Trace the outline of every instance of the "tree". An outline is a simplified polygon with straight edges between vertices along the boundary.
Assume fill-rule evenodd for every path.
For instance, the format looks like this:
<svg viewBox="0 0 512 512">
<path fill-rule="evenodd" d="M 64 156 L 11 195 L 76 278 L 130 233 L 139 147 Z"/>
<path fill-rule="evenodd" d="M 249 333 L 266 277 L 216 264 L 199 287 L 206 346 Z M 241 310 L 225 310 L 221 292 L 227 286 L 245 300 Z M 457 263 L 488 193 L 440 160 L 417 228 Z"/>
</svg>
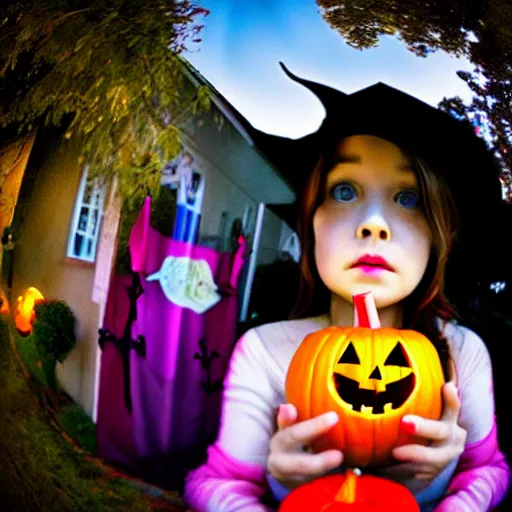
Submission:
<svg viewBox="0 0 512 512">
<path fill-rule="evenodd" d="M 89 164 L 91 178 L 119 176 L 119 190 L 123 197 L 132 200 L 158 188 L 161 168 L 181 150 L 180 129 L 190 117 L 209 108 L 209 97 L 206 89 L 187 86 L 183 73 L 183 62 L 180 54 L 190 45 L 197 44 L 202 27 L 196 19 L 209 13 L 186 0 L 3 0 L 0 10 L 0 125 L 6 129 L 15 127 L 19 133 L 27 133 L 41 126 L 63 126 L 66 139 L 78 139 L 81 147 L 80 161 Z"/>
<path fill-rule="evenodd" d="M 443 50 L 456 56 L 466 56 L 475 66 L 473 73 L 458 72 L 458 76 L 466 82 L 475 95 L 471 105 L 465 106 L 460 98 L 443 99 L 439 107 L 470 119 L 475 114 L 482 114 L 488 119 L 492 146 L 507 171 L 512 171 L 511 143 L 512 139 L 512 30 L 512 3 L 499 0 L 430 0 L 426 2 L 415 0 L 317 0 L 323 18 L 342 35 L 350 46 L 360 49 L 378 46 L 381 35 L 393 35 L 404 41 L 408 49 L 422 58 L 437 50 Z"/>
<path fill-rule="evenodd" d="M 456 74 L 468 84 L 474 94 L 473 100 L 470 105 L 465 105 L 460 97 L 450 98 L 444 98 L 439 104 L 440 109 L 458 117 L 463 117 L 470 121 L 480 118 L 480 125 L 487 125 L 490 137 L 486 139 L 502 168 L 502 180 L 507 191 L 507 201 L 512 203 L 512 153 L 511 149 L 512 131 L 511 107 L 512 103 L 512 81 L 508 79 L 501 80 L 492 78 L 482 85 L 481 78 L 477 73 L 469 73 L 460 71 Z"/>
</svg>

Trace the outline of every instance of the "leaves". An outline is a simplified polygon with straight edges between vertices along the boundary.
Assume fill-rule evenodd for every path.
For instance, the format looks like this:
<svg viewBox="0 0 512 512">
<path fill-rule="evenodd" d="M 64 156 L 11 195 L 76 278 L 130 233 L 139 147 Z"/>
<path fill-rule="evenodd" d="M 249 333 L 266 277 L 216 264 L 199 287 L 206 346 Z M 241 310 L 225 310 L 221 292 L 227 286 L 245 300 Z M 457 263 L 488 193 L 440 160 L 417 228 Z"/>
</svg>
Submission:
<svg viewBox="0 0 512 512">
<path fill-rule="evenodd" d="M 64 301 L 56 300 L 39 302 L 34 308 L 36 317 L 33 328 L 32 338 L 37 347 L 43 352 L 48 354 L 56 361 L 62 362 L 76 345 L 77 341 L 76 336 L 76 318 L 73 312 Z"/>
<path fill-rule="evenodd" d="M 415 0 L 317 0 L 322 15 L 327 22 L 344 37 L 348 44 L 356 48 L 361 49 L 378 46 L 380 35 L 396 35 L 403 40 L 408 48 L 419 56 L 424 56 L 440 48 L 460 56 L 467 50 L 466 30 L 474 30 L 473 17 L 467 15 L 476 4 L 482 4 L 483 0 L 472 2 L 470 7 L 464 0 L 434 0 L 427 2 Z"/>
<path fill-rule="evenodd" d="M 485 114 L 488 120 L 494 151 L 508 173 L 512 171 L 512 3 L 499 0 L 432 0 L 426 1 L 417 0 L 317 0 L 323 18 L 344 37 L 348 44 L 359 49 L 378 46 L 381 35 L 394 35 L 403 41 L 409 50 L 422 57 L 438 50 L 443 50 L 456 56 L 467 56 L 475 66 L 473 73 L 458 72 L 458 76 L 465 81 L 475 95 L 471 105 L 464 105 L 460 98 L 444 99 L 440 104 L 440 108 L 457 116 L 468 119 L 475 114 Z"/>
<path fill-rule="evenodd" d="M 125 197 L 153 192 L 159 184 L 158 173 L 181 149 L 180 129 L 191 116 L 203 114 L 209 107 L 208 92 L 203 88 L 196 89 L 184 79 L 181 52 L 191 44 L 197 44 L 202 26 L 195 21 L 209 12 L 184 0 L 92 0 L 27 0 L 20 2 L 9 1 L 0 7 L 0 126 L 18 126 L 20 133 L 40 124 L 47 126 L 66 126 L 65 139 L 79 139 L 82 150 L 78 160 L 89 164 L 91 177 L 109 178 L 116 173 L 120 178 L 120 193 Z"/>
<path fill-rule="evenodd" d="M 479 116 L 488 127 L 492 139 L 487 141 L 501 166 L 502 172 L 510 175 L 512 171 L 512 153 L 511 149 L 512 133 L 512 118 L 511 114 L 512 98 L 512 72 L 509 78 L 497 79 L 485 79 L 482 71 L 477 70 L 473 73 L 463 72 L 457 72 L 458 76 L 466 82 L 474 94 L 473 100 L 469 105 L 465 105 L 460 98 L 446 98 L 439 104 L 439 108 L 458 117 L 463 117 L 469 120 L 475 116 Z"/>
</svg>

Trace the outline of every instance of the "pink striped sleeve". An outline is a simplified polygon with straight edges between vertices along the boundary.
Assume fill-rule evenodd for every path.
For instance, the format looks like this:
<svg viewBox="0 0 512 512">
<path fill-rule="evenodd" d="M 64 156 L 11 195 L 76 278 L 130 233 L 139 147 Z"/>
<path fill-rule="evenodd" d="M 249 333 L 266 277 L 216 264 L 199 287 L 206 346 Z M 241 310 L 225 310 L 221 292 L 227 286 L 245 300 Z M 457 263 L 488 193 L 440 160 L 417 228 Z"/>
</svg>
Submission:
<svg viewBox="0 0 512 512">
<path fill-rule="evenodd" d="M 496 422 L 494 421 L 491 431 L 484 439 L 468 445 L 461 456 L 456 472 L 449 486 L 446 496 L 436 508 L 434 512 L 483 512 L 490 511 L 500 503 L 505 496 L 509 486 L 510 470 L 505 457 L 498 447 Z"/>
<path fill-rule="evenodd" d="M 265 468 L 261 466 L 240 461 L 230 456 L 216 443 L 208 448 L 208 459 L 206 463 L 188 475 L 185 484 L 185 501 L 197 512 L 216 512 L 223 511 L 236 512 L 240 511 L 255 512 L 268 512 L 272 510 L 258 502 L 260 498 L 264 493 L 266 488 L 264 476 Z"/>
</svg>

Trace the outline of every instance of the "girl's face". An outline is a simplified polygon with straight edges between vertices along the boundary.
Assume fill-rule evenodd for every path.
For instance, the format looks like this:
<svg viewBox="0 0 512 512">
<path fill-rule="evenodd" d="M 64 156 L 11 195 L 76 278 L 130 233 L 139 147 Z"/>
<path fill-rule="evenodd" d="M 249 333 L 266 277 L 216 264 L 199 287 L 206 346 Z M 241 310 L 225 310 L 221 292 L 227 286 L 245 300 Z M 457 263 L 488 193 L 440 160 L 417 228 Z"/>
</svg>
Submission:
<svg viewBox="0 0 512 512">
<path fill-rule="evenodd" d="M 397 146 L 383 139 L 373 136 L 361 135 L 346 138 L 339 144 L 334 165 L 327 175 L 325 183 L 324 200 L 315 213 L 313 219 L 315 243 L 314 251 L 316 263 L 320 277 L 330 291 L 348 302 L 352 302 L 352 295 L 372 291 L 378 309 L 398 303 L 412 293 L 422 279 L 428 263 L 432 241 L 431 232 L 421 207 L 421 201 L 416 177 L 408 161 Z"/>
</svg>

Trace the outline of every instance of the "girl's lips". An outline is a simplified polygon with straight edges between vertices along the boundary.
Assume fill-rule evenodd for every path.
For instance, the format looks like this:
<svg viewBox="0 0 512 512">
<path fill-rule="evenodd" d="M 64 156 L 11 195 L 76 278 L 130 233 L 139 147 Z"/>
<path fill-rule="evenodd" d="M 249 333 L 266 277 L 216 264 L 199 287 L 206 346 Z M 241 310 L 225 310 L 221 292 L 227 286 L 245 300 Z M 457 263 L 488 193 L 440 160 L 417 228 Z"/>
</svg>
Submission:
<svg viewBox="0 0 512 512">
<path fill-rule="evenodd" d="M 351 265 L 351 268 L 356 268 L 361 270 L 365 273 L 374 273 L 378 272 L 387 271 L 394 272 L 394 270 L 388 263 L 385 259 L 380 256 L 370 255 L 364 255 Z"/>
<path fill-rule="evenodd" d="M 388 269 L 382 266 L 370 265 L 362 264 L 358 264 L 352 267 L 353 268 L 358 269 L 362 271 L 363 273 L 368 274 L 375 274 L 380 273 L 385 271 L 389 271 Z"/>
</svg>

